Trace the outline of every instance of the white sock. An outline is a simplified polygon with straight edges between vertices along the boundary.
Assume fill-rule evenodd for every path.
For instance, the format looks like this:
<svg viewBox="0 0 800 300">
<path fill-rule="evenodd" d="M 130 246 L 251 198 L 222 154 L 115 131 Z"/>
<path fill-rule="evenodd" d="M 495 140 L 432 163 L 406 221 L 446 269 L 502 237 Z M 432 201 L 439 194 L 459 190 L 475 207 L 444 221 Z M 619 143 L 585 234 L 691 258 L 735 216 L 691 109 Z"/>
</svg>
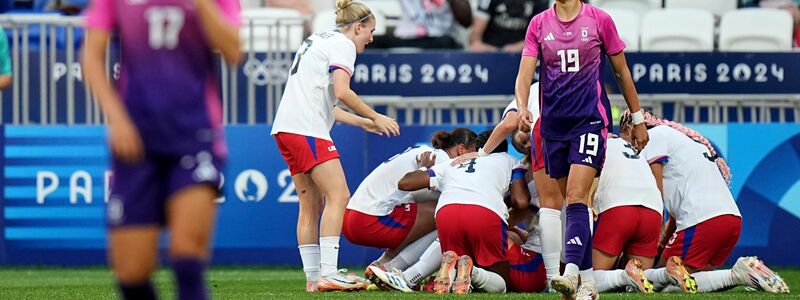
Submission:
<svg viewBox="0 0 800 300">
<path fill-rule="evenodd" d="M 375 261 L 379 264 L 378 265 L 382 266 L 388 263 L 392 259 L 387 257 L 387 253 L 386 251 Z"/>
<path fill-rule="evenodd" d="M 320 237 L 320 276 L 329 276 L 338 273 L 338 262 L 339 242 L 340 236 L 330 236 L 328 237 Z"/>
<path fill-rule="evenodd" d="M 644 271 L 645 276 L 653 283 L 655 290 L 660 290 L 672 284 L 672 282 L 669 277 L 669 276 L 666 272 L 666 268 L 660 268 L 658 269 L 648 269 Z"/>
<path fill-rule="evenodd" d="M 417 285 L 425 278 L 436 272 L 436 270 L 440 267 L 442 259 L 442 253 L 440 244 L 437 238 L 435 239 L 422 255 L 417 263 L 405 270 L 403 273 L 409 287 L 413 287 Z"/>
<path fill-rule="evenodd" d="M 319 279 L 320 273 L 320 249 L 319 245 L 315 244 L 308 244 L 304 245 L 299 245 L 298 248 L 300 253 L 301 259 L 303 265 L 303 269 L 306 275 L 307 281 L 311 282 L 315 282 Z"/>
<path fill-rule="evenodd" d="M 566 264 L 565 269 L 563 275 L 578 274 L 580 273 L 579 267 L 577 265 L 570 263 L 568 264 Z"/>
<path fill-rule="evenodd" d="M 475 266 L 472 270 L 471 275 L 471 280 L 473 287 L 482 291 L 489 293 L 502 293 L 506 291 L 506 283 L 502 277 L 497 274 L 483 269 Z"/>
<path fill-rule="evenodd" d="M 398 253 L 396 257 L 383 266 L 388 270 L 396 269 L 400 270 L 404 270 L 419 260 L 421 256 L 437 237 L 437 231 L 434 231 L 423 236 L 417 240 L 411 243 Z"/>
<path fill-rule="evenodd" d="M 561 212 L 558 210 L 546 208 L 539 209 L 539 225 L 541 228 L 540 236 L 541 240 L 542 256 L 546 271 L 546 276 L 548 281 L 554 276 L 559 275 L 561 252 L 563 244 L 562 231 Z"/>
<path fill-rule="evenodd" d="M 695 279 L 697 283 L 698 292 L 708 292 L 721 291 L 735 287 L 740 285 L 740 283 L 736 278 L 731 270 L 717 270 L 713 271 L 708 271 L 693 273 L 692 275 Z"/>
<path fill-rule="evenodd" d="M 596 282 L 595 281 L 593 268 L 591 268 L 589 269 L 580 271 L 581 282 L 592 283 Z"/>
<path fill-rule="evenodd" d="M 600 292 L 606 292 L 611 291 L 627 286 L 629 283 L 627 276 L 624 270 L 596 270 L 593 275 L 595 279 L 597 291 Z"/>
</svg>

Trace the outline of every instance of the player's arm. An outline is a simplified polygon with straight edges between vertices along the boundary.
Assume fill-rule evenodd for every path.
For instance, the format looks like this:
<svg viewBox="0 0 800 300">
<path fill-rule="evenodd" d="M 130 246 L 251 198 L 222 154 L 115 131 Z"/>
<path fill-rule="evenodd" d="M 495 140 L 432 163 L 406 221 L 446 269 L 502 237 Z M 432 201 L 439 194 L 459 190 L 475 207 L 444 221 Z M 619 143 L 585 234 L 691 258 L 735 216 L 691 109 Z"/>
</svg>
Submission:
<svg viewBox="0 0 800 300">
<path fill-rule="evenodd" d="M 527 110 L 530 93 L 530 87 L 534 76 L 535 68 L 537 61 L 537 57 L 523 55 L 521 60 L 515 85 L 515 91 L 517 106 L 519 110 L 518 125 L 523 132 L 529 132 L 532 126 L 533 121 L 531 112 Z"/>
<path fill-rule="evenodd" d="M 523 50 L 525 46 L 525 41 L 523 40 L 518 42 L 504 45 L 502 49 L 505 52 L 510 52 L 515 53 L 519 52 Z"/>
<path fill-rule="evenodd" d="M 337 121 L 348 125 L 357 126 L 365 130 L 366 131 L 380 135 L 383 135 L 371 120 L 364 118 L 344 110 L 338 107 L 334 107 L 333 111 L 336 122 Z"/>
<path fill-rule="evenodd" d="M 336 97 L 343 103 L 358 114 L 371 120 L 382 133 L 395 136 L 399 135 L 399 126 L 396 121 L 390 118 L 376 112 L 360 99 L 360 98 L 355 92 L 350 89 L 350 84 L 351 74 L 340 68 L 338 68 L 333 71 L 334 85 L 334 92 Z"/>
<path fill-rule="evenodd" d="M 512 176 L 513 180 L 510 185 L 510 191 L 511 195 L 510 202 L 510 208 L 515 209 L 523 210 L 527 210 L 530 202 L 530 193 L 527 186 L 524 176 L 525 171 L 520 169 L 515 169 Z"/>
<path fill-rule="evenodd" d="M 473 19 L 471 31 L 469 37 L 470 46 L 469 49 L 471 51 L 482 52 L 486 52 L 497 51 L 496 47 L 487 44 L 482 41 L 482 38 L 488 25 L 488 19 L 481 15 L 479 15 Z"/>
<path fill-rule="evenodd" d="M 398 189 L 404 191 L 414 191 L 422 189 L 429 188 L 431 184 L 431 178 L 429 170 L 428 171 L 417 170 L 408 173 L 402 177 L 398 183 Z"/>
<path fill-rule="evenodd" d="M 226 62 L 230 65 L 235 65 L 239 63 L 242 57 L 238 24 L 233 24 L 226 19 L 219 7 L 213 0 L 194 0 L 199 17 L 201 25 L 205 32 L 205 36 L 209 41 L 212 47 L 219 50 Z"/>
<path fill-rule="evenodd" d="M 657 185 L 663 200 L 663 164 L 660 162 L 654 162 L 650 164 L 651 171 L 655 178 Z"/>
<path fill-rule="evenodd" d="M 500 124 L 497 125 L 484 145 L 478 152 L 471 152 L 463 154 L 452 161 L 451 165 L 455 166 L 472 159 L 492 152 L 497 146 L 517 129 L 518 123 L 518 113 L 514 111 L 509 111 L 503 119 Z"/>
<path fill-rule="evenodd" d="M 638 96 L 623 50 L 618 53 L 613 55 L 609 55 L 609 59 L 611 63 L 614 74 L 614 77 L 622 93 L 630 112 L 634 113 L 642 111 L 641 109 Z M 634 145 L 638 151 L 641 151 L 649 141 L 649 137 L 644 123 L 639 124 L 634 126 L 632 135 L 634 139 Z"/>
<path fill-rule="evenodd" d="M 12 75 L 0 75 L 0 90 L 3 90 L 11 86 L 12 82 Z"/>
<path fill-rule="evenodd" d="M 664 227 L 661 233 L 658 248 L 659 252 L 668 244 L 671 237 L 674 233 L 676 229 L 676 220 L 670 213 L 669 218 Z"/>
</svg>

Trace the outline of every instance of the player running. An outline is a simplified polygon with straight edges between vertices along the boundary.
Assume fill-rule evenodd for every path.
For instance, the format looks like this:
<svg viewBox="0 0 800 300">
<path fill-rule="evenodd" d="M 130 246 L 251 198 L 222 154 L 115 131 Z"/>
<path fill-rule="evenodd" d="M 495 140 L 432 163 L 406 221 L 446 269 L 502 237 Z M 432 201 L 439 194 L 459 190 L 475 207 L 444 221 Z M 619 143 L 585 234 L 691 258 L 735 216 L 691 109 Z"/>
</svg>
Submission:
<svg viewBox="0 0 800 300">
<path fill-rule="evenodd" d="M 348 204 L 344 219 L 343 232 L 346 238 L 354 244 L 370 247 L 388 249 L 378 260 L 371 265 L 378 266 L 386 270 L 405 269 L 415 262 L 436 238 L 434 212 L 436 201 L 415 203 L 409 193 L 398 189 L 397 183 L 406 173 L 422 168 L 431 168 L 435 162 L 441 162 L 475 150 L 477 134 L 466 128 L 457 128 L 450 132 L 444 131 L 436 132 L 431 141 L 433 148 L 424 145 L 411 147 L 387 160 L 370 173 L 361 183 Z M 364 274 L 374 283 L 380 284 L 368 267 Z"/>
<path fill-rule="evenodd" d="M 375 18 L 368 7 L 362 3 L 349 0 L 336 0 L 336 30 L 313 34 L 305 40 L 297 52 L 271 132 L 291 172 L 293 182 L 298 192 L 300 204 L 297 233 L 299 248 L 307 280 L 307 291 L 351 290 L 366 288 L 366 282 L 337 272 L 339 241 L 345 210 L 350 195 L 336 148 L 329 133 L 335 120 L 387 135 L 399 135 L 399 126 L 394 120 L 377 113 L 363 102 L 349 87 L 357 53 L 363 52 L 366 45 L 372 41 L 376 23 Z M 340 101 L 366 119 L 346 112 L 334 106 Z"/>
<path fill-rule="evenodd" d="M 662 192 L 665 205 L 669 213 L 669 219 L 662 234 L 660 245 L 666 245 L 663 251 L 659 269 L 645 271 L 646 276 L 653 281 L 656 290 L 672 283 L 687 292 L 712 291 L 743 285 L 772 293 L 789 292 L 785 282 L 755 257 L 744 257 L 738 259 L 732 270 L 711 271 L 721 266 L 728 257 L 739 238 L 741 227 L 741 215 L 728 186 L 731 174 L 723 158 L 719 156 L 708 140 L 699 133 L 680 124 L 658 118 L 645 112 L 644 121 L 649 128 L 651 140 L 641 155 L 648 161 L 659 188 Z M 631 140 L 631 113 L 625 112 L 620 119 L 621 136 L 627 140 Z"/>
<path fill-rule="evenodd" d="M 147 2 L 95 0 L 86 13 L 87 36 L 84 44 L 83 65 L 86 78 L 107 118 L 109 142 L 112 153 L 112 169 L 114 173 L 107 210 L 109 231 L 109 261 L 123 299 L 156 299 L 156 293 L 149 277 L 157 266 L 157 251 L 161 226 L 169 229 L 169 258 L 175 275 L 178 299 L 205 299 L 209 297 L 204 280 L 205 269 L 210 253 L 210 237 L 214 226 L 216 207 L 214 200 L 219 194 L 220 173 L 226 150 L 221 124 L 221 102 L 218 95 L 215 48 L 231 66 L 237 64 L 241 56 L 238 32 L 239 20 L 239 2 L 228 0 L 199 0 L 188 2 L 153 0 Z M 106 51 L 109 39 L 114 34 L 120 39 L 122 69 L 116 90 L 107 79 Z"/>
<path fill-rule="evenodd" d="M 617 80 L 629 108 L 636 113 L 632 144 L 640 151 L 646 145 L 648 137 L 643 123 L 637 95 L 623 52 L 625 46 L 618 34 L 612 19 L 603 11 L 579 0 L 557 0 L 554 6 L 534 17 L 529 26 L 516 83 L 516 98 L 520 107 L 528 107 L 529 89 L 538 59 L 542 64 L 540 103 L 541 111 L 541 135 L 543 139 L 545 167 L 549 176 L 558 180 L 559 187 L 568 204 L 566 211 L 565 253 L 566 265 L 563 276 L 557 276 L 552 279 L 552 287 L 568 298 L 594 299 L 598 297 L 592 276 L 591 233 L 587 202 L 592 182 L 602 168 L 605 154 L 607 132 L 610 125 L 610 106 L 603 89 L 602 75 L 604 55 L 608 56 Z M 523 109 L 519 115 L 521 128 L 534 124 L 531 112 Z"/>
</svg>

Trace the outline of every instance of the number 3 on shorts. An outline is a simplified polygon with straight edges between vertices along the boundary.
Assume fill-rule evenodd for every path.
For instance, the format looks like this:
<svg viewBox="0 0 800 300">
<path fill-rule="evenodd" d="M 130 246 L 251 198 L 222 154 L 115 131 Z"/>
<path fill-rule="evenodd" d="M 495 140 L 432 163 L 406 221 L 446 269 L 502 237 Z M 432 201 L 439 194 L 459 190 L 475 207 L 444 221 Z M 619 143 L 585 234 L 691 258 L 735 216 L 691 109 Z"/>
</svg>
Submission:
<svg viewBox="0 0 800 300">
<path fill-rule="evenodd" d="M 587 133 L 580 136 L 580 143 L 579 151 L 580 153 L 592 156 L 596 156 L 599 144 L 599 135 L 592 133 Z"/>
</svg>

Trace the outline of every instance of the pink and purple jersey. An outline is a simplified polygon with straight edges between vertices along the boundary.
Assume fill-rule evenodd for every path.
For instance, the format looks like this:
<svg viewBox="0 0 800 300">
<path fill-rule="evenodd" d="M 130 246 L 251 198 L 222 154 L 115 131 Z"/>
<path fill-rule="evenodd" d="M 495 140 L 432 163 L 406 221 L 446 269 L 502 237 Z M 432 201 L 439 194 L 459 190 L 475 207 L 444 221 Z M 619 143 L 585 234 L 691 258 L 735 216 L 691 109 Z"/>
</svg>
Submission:
<svg viewBox="0 0 800 300">
<path fill-rule="evenodd" d="M 212 143 L 215 154 L 224 157 L 226 151 L 222 131 L 221 104 L 217 79 L 218 64 L 204 30 L 194 1 L 180 0 L 95 0 L 85 13 L 87 28 L 107 31 L 117 36 L 120 42 L 121 70 L 117 86 L 128 112 L 141 134 L 147 152 L 161 154 L 175 154 L 196 153 L 198 149 Z M 238 27 L 240 22 L 239 13 L 240 9 L 238 0 L 214 0 L 226 21 Z"/>
<path fill-rule="evenodd" d="M 615 25 L 609 15 L 601 10 L 583 2 L 581 11 L 575 19 L 565 22 L 556 15 L 555 6 L 535 16 L 529 25 L 526 37 L 526 44 L 522 56 L 532 56 L 538 58 L 541 63 L 540 86 L 541 124 L 541 136 L 551 139 L 564 140 L 611 125 L 610 120 L 610 105 L 603 88 L 604 55 L 614 55 L 620 53 L 625 47 L 617 32 Z"/>
</svg>

